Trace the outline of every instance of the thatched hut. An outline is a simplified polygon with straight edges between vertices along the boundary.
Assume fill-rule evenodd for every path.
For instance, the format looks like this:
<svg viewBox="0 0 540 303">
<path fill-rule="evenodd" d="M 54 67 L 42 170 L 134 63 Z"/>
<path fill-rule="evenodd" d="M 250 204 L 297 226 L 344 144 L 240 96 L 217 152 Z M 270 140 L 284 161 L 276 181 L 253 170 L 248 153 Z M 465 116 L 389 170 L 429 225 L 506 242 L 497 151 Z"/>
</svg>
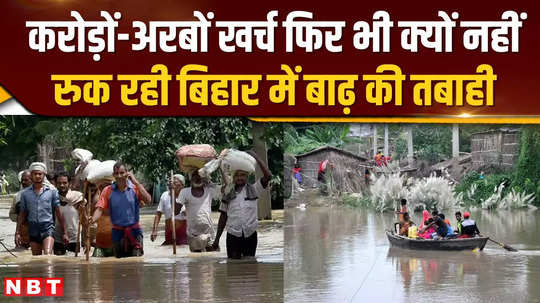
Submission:
<svg viewBox="0 0 540 303">
<path fill-rule="evenodd" d="M 365 169 L 371 167 L 368 163 L 368 159 L 338 148 L 330 146 L 324 146 L 312 151 L 302 154 L 296 156 L 297 162 L 302 169 L 303 187 L 314 187 L 318 185 L 317 176 L 320 163 L 325 160 L 329 160 L 334 166 L 330 169 L 327 175 L 332 176 L 333 190 L 341 192 L 360 192 L 365 183 Z"/>
</svg>

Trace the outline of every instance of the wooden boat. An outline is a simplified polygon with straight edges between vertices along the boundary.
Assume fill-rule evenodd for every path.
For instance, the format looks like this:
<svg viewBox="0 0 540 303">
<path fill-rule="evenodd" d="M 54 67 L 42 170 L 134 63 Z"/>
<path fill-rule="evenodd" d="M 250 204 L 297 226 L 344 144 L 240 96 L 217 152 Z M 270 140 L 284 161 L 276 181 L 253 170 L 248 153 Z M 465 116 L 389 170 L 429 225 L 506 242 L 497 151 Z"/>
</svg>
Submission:
<svg viewBox="0 0 540 303">
<path fill-rule="evenodd" d="M 408 249 L 417 250 L 442 250 L 447 251 L 454 250 L 472 250 L 477 248 L 482 251 L 488 240 L 488 237 L 480 237 L 460 239 L 442 239 L 438 240 L 424 239 L 414 239 L 398 235 L 390 231 L 386 231 L 387 238 L 392 246 Z"/>
</svg>

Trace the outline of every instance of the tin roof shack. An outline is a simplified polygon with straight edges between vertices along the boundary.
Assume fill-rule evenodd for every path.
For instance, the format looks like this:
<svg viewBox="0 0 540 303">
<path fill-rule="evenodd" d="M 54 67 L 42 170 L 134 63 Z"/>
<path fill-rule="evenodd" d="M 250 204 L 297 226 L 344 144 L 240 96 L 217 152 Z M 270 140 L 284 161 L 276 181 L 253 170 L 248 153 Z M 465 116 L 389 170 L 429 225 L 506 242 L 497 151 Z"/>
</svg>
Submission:
<svg viewBox="0 0 540 303">
<path fill-rule="evenodd" d="M 471 145 L 472 165 L 474 169 L 487 166 L 491 166 L 506 170 L 511 170 L 517 161 L 519 154 L 520 130 L 516 129 L 501 128 L 499 129 L 471 134 Z"/>
<path fill-rule="evenodd" d="M 329 172 L 327 174 L 327 178 L 331 175 L 334 186 L 333 190 L 341 192 L 360 192 L 365 183 L 365 176 L 364 174 L 366 167 L 369 167 L 367 159 L 344 150 L 329 146 L 324 146 L 313 151 L 296 156 L 297 162 L 302 169 L 303 186 L 308 187 L 317 186 L 318 182 L 317 179 L 319 164 L 326 159 L 333 164 L 333 168 L 329 168 Z"/>
</svg>

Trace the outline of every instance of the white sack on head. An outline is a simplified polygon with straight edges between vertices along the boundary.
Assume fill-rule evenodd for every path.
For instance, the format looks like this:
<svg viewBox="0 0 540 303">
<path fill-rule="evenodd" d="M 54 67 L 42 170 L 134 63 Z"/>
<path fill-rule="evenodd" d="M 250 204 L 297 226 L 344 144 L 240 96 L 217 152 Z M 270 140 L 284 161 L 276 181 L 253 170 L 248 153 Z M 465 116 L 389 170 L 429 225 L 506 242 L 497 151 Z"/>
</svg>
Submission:
<svg viewBox="0 0 540 303">
<path fill-rule="evenodd" d="M 98 181 L 102 180 L 103 179 L 112 179 L 113 177 L 113 168 L 116 162 L 115 160 L 108 160 L 103 162 L 102 162 L 97 165 L 91 169 L 86 179 L 90 182 L 94 184 Z"/>
<path fill-rule="evenodd" d="M 213 172 L 219 168 L 222 170 L 226 185 L 225 191 L 228 192 L 233 187 L 232 180 L 234 172 L 240 170 L 250 173 L 255 173 L 256 161 L 252 156 L 245 152 L 233 149 L 225 149 L 220 154 L 218 158 L 207 163 L 203 168 L 199 169 L 199 175 L 202 177 L 208 177 Z"/>
<path fill-rule="evenodd" d="M 92 160 L 93 156 L 93 153 L 87 150 L 79 148 L 75 148 L 71 153 L 71 156 L 75 159 L 79 160 L 79 162 L 86 162 Z"/>
<path fill-rule="evenodd" d="M 90 160 L 86 165 L 83 170 L 81 174 L 81 178 L 82 180 L 86 180 L 91 171 L 101 163 L 101 161 L 97 160 Z M 81 169 L 78 166 L 77 170 Z M 80 167 L 82 167 L 81 165 Z"/>
</svg>

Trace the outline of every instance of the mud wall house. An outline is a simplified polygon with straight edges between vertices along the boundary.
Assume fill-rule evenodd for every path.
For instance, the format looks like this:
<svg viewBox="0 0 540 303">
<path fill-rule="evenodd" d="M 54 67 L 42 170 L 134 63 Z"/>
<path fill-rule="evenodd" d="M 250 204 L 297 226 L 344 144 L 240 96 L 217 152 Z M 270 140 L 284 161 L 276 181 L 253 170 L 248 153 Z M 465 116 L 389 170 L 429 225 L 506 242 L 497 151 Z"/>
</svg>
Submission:
<svg viewBox="0 0 540 303">
<path fill-rule="evenodd" d="M 492 166 L 500 168 L 504 170 L 509 170 L 513 168 L 517 161 L 519 156 L 520 130 L 518 129 L 509 129 L 504 128 L 500 129 L 482 132 L 471 134 L 471 147 L 472 165 L 474 169 L 486 166 Z"/>
<path fill-rule="evenodd" d="M 335 190 L 342 192 L 360 192 L 365 183 L 364 173 L 365 169 L 368 165 L 368 160 L 363 157 L 341 149 L 329 146 L 325 146 L 303 154 L 296 155 L 297 162 L 302 169 L 303 187 L 314 187 L 318 185 L 317 177 L 319 164 L 327 158 L 335 166 L 326 176 L 332 175 Z"/>
</svg>

